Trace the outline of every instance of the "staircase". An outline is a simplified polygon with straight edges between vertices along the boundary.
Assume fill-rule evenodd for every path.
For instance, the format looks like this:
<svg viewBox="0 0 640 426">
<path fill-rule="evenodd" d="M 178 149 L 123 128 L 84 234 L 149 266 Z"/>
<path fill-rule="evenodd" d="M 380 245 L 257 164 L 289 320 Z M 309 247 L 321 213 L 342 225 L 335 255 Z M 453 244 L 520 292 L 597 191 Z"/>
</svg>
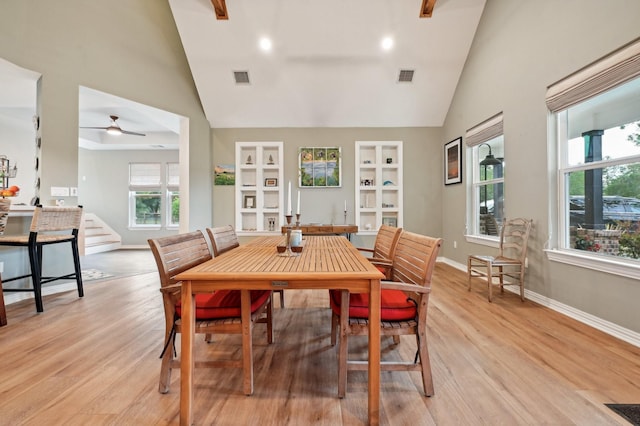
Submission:
<svg viewBox="0 0 640 426">
<path fill-rule="evenodd" d="M 79 250 L 81 256 L 115 250 L 121 247 L 121 236 L 118 234 L 96 215 L 92 213 L 84 213 L 83 227 L 79 236 Z"/>
</svg>

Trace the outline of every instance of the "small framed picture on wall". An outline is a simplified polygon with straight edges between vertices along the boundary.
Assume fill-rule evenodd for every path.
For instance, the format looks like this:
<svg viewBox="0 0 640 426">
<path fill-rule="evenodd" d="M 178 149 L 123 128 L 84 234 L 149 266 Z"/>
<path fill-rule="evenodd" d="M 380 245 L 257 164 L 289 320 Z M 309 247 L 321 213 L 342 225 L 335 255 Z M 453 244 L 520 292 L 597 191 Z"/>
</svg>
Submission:
<svg viewBox="0 0 640 426">
<path fill-rule="evenodd" d="M 462 181 L 462 137 L 459 137 L 444 145 L 444 169 L 445 173 L 444 180 L 446 185 L 461 183 Z"/>
</svg>

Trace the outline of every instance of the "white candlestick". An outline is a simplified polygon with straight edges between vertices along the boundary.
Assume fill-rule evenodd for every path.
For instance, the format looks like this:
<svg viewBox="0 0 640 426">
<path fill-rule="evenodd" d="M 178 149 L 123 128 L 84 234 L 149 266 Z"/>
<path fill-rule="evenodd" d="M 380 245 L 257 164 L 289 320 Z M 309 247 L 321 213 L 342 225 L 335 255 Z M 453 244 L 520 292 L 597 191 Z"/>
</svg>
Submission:
<svg viewBox="0 0 640 426">
<path fill-rule="evenodd" d="M 344 210 L 346 213 L 347 209 L 347 202 L 345 199 L 344 206 Z"/>
<path fill-rule="evenodd" d="M 297 200 L 297 209 L 296 214 L 300 215 L 300 192 L 298 189 Z"/>
<path fill-rule="evenodd" d="M 291 181 L 289 181 L 288 184 L 288 198 L 287 211 L 287 215 L 292 215 L 291 198 Z"/>
</svg>

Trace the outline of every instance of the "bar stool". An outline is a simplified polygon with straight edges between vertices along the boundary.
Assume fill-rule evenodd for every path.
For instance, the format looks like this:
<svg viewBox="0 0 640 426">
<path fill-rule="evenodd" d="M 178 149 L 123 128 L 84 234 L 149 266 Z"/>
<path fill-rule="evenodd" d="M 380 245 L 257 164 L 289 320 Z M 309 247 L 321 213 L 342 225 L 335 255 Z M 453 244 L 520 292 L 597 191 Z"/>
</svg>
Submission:
<svg viewBox="0 0 640 426">
<path fill-rule="evenodd" d="M 11 200 L 7 198 L 0 198 L 0 234 L 1 236 L 4 232 L 8 218 L 10 208 L 11 204 Z M 6 312 L 3 294 L 2 288 L 2 284 L 1 273 L 0 276 L 0 326 L 7 325 L 7 321 Z"/>
<path fill-rule="evenodd" d="M 79 298 L 83 296 L 83 287 L 78 246 L 78 234 L 82 219 L 82 206 L 72 207 L 46 207 L 36 206 L 28 235 L 9 236 L 5 235 L 0 235 L 0 246 L 11 246 L 26 247 L 28 251 L 30 267 L 30 273 L 21 276 L 5 279 L 3 283 L 31 277 L 33 288 L 5 288 L 4 292 L 34 292 L 37 312 L 43 312 L 43 307 L 41 290 L 42 284 L 63 279 L 76 279 Z M 50 245 L 70 242 L 74 265 L 74 272 L 56 277 L 42 276 L 42 250 L 45 245 Z"/>
</svg>

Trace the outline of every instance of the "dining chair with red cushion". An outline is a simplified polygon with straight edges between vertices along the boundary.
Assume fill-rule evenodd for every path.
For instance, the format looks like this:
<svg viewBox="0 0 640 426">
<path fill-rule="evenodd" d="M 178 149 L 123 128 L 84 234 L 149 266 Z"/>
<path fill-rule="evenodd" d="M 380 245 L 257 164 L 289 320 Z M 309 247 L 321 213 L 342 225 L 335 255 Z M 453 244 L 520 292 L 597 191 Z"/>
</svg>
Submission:
<svg viewBox="0 0 640 426">
<path fill-rule="evenodd" d="M 396 371 L 421 371 L 422 375 L 424 391 L 427 396 L 433 395 L 434 391 L 426 337 L 427 311 L 432 275 L 442 239 L 430 237 L 405 231 L 401 231 L 392 260 L 391 281 L 381 281 L 381 334 L 390 336 L 415 335 L 418 347 L 416 360 L 412 362 L 398 361 L 381 361 L 381 370 Z M 338 393 L 341 398 L 346 395 L 347 370 L 366 370 L 368 364 L 362 360 L 350 360 L 348 356 L 348 337 L 352 335 L 369 335 L 369 294 L 351 294 L 346 290 L 330 290 L 330 303 L 332 311 L 332 345 L 339 330 L 338 379 Z"/>
<path fill-rule="evenodd" d="M 162 355 L 161 372 L 159 382 L 159 391 L 166 394 L 169 390 L 172 368 L 180 368 L 180 361 L 175 356 L 175 337 L 181 330 L 181 282 L 176 280 L 175 276 L 212 258 L 206 239 L 201 231 L 193 232 L 148 240 L 158 268 L 165 315 L 165 341 Z M 239 290 L 220 290 L 212 293 L 199 294 L 195 295 L 195 333 L 208 335 L 213 334 L 243 334 L 243 325 L 241 319 L 241 299 Z M 251 291 L 251 322 L 248 333 L 253 333 L 254 323 L 267 323 L 267 343 L 273 343 L 271 290 L 257 291 Z M 242 358 L 232 360 L 210 360 L 195 363 L 196 367 L 210 367 L 225 368 L 232 367 L 243 368 Z M 252 347 L 250 347 L 245 353 L 253 363 Z"/>
</svg>

